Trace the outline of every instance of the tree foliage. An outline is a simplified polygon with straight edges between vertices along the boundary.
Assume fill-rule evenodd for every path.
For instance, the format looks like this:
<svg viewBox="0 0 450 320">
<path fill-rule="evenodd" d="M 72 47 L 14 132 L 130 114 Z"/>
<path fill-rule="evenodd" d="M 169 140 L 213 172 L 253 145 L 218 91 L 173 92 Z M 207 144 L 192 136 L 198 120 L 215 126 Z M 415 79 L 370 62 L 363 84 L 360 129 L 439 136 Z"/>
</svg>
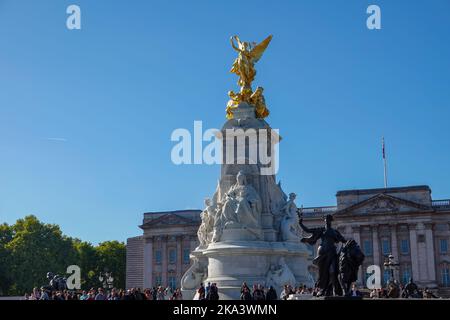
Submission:
<svg viewBox="0 0 450 320">
<path fill-rule="evenodd" d="M 123 287 L 125 275 L 125 245 L 117 241 L 104 242 L 96 246 L 78 239 L 71 238 L 63 234 L 58 225 L 41 223 L 35 216 L 31 215 L 18 220 L 12 225 L 0 224 L 0 295 L 21 295 L 26 292 L 30 292 L 33 288 L 47 284 L 46 273 L 50 271 L 56 274 L 66 275 L 67 266 L 78 265 L 81 269 L 82 287 L 86 288 L 102 286 L 98 279 L 99 273 L 105 270 L 112 271 L 115 279 L 114 284 L 118 287 Z"/>
</svg>

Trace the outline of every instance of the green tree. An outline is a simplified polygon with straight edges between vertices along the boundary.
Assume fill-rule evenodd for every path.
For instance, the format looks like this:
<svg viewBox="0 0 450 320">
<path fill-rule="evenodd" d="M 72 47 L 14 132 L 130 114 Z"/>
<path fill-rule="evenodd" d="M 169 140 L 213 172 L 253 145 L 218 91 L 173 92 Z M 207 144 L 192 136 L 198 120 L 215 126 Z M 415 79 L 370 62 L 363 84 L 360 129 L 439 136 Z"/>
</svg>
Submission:
<svg viewBox="0 0 450 320">
<path fill-rule="evenodd" d="M 101 272 L 108 271 L 112 272 L 114 280 L 114 286 L 120 288 L 125 288 L 125 280 L 126 258 L 126 247 L 124 243 L 116 241 L 107 241 L 99 244 L 96 248 L 97 253 L 99 258 L 99 267 L 98 271 Z"/>
<path fill-rule="evenodd" d="M 13 235 L 13 231 L 11 227 L 7 224 L 1 224 L 0 227 L 0 295 L 6 295 L 9 290 L 9 287 L 12 285 L 11 270 L 8 270 L 10 266 L 11 254 L 10 250 L 5 247 L 12 239 Z"/>
<path fill-rule="evenodd" d="M 95 246 L 87 242 L 65 236 L 57 225 L 41 223 L 35 216 L 31 215 L 18 220 L 12 225 L 0 224 L 0 295 L 22 295 L 26 292 L 30 292 L 35 287 L 39 287 L 48 283 L 45 274 L 49 271 L 62 276 L 68 276 L 66 272 L 68 265 L 78 265 L 81 270 L 81 284 L 84 289 L 100 286 L 99 276 L 100 272 L 112 271 L 114 279 L 114 286 L 124 289 L 125 281 L 125 265 L 126 253 L 125 244 L 117 241 L 107 241 Z"/>
<path fill-rule="evenodd" d="M 64 236 L 57 225 L 41 223 L 35 216 L 31 215 L 19 220 L 12 226 L 13 232 L 13 237 L 6 245 L 6 249 L 10 251 L 11 255 L 10 267 L 13 284 L 10 290 L 10 294 L 22 294 L 42 285 L 47 282 L 46 275 L 48 271 L 62 275 L 65 274 L 67 267 L 72 264 L 76 264 L 77 256 L 71 238 Z"/>
<path fill-rule="evenodd" d="M 94 287 L 98 287 L 99 283 L 98 276 L 98 262 L 99 260 L 96 248 L 90 243 L 75 239 L 73 243 L 75 249 L 77 253 L 77 264 L 81 270 L 81 282 L 82 288 L 88 289 Z"/>
</svg>

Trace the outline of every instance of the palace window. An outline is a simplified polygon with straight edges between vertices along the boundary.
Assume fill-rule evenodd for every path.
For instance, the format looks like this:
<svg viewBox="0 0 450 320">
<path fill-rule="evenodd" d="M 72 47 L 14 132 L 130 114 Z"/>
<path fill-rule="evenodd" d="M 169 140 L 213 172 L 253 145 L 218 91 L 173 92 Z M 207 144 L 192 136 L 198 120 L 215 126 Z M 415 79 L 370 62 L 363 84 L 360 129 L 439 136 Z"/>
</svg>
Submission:
<svg viewBox="0 0 450 320">
<path fill-rule="evenodd" d="M 447 239 L 440 239 L 440 253 L 442 254 L 446 254 L 448 251 L 448 243 Z"/>
<path fill-rule="evenodd" d="M 177 289 L 176 288 L 177 283 L 176 282 L 176 277 L 174 276 L 169 276 L 168 279 L 168 286 L 173 290 Z"/>
<path fill-rule="evenodd" d="M 447 287 L 449 287 L 450 285 L 450 279 L 449 268 L 447 267 L 443 267 L 441 270 L 441 280 L 442 286 Z"/>
<path fill-rule="evenodd" d="M 383 255 L 387 255 L 391 253 L 390 243 L 389 240 L 385 239 L 383 239 L 382 242 L 382 251 Z"/>
<path fill-rule="evenodd" d="M 155 286 L 161 286 L 162 284 L 162 277 L 159 275 L 155 277 Z"/>
<path fill-rule="evenodd" d="M 364 255 L 369 256 L 373 255 L 373 252 L 372 241 L 368 240 L 364 240 L 363 243 L 363 249 Z"/>
<path fill-rule="evenodd" d="M 155 263 L 157 264 L 161 264 L 162 260 L 162 254 L 161 250 L 156 250 L 155 253 Z"/>
<path fill-rule="evenodd" d="M 388 282 L 391 278 L 391 271 L 388 269 L 384 269 L 383 276 L 384 284 L 387 284 Z"/>
<path fill-rule="evenodd" d="M 184 249 L 183 252 L 183 264 L 189 264 L 190 262 L 190 250 L 188 249 Z"/>
<path fill-rule="evenodd" d="M 177 257 L 176 250 L 174 249 L 170 249 L 169 252 L 169 263 L 171 264 L 175 264 L 177 259 Z"/>
<path fill-rule="evenodd" d="M 408 266 L 403 269 L 402 278 L 402 283 L 404 284 L 408 283 L 410 278 L 411 278 L 411 270 L 409 266 Z"/>
<path fill-rule="evenodd" d="M 400 242 L 400 246 L 401 254 L 409 254 L 409 240 L 407 239 L 402 239 Z"/>
</svg>

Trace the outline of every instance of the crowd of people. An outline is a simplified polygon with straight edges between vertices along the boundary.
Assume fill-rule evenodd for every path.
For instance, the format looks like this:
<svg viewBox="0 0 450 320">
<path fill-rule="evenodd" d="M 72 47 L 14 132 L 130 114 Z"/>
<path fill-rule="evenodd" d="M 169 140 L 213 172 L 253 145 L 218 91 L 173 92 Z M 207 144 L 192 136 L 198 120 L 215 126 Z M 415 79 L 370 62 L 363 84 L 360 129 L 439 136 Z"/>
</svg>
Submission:
<svg viewBox="0 0 450 320">
<path fill-rule="evenodd" d="M 219 296 L 217 284 L 208 282 L 206 287 L 203 283 L 201 283 L 196 295 L 194 298 L 197 300 L 219 300 Z"/>
<path fill-rule="evenodd" d="M 379 298 L 407 298 L 426 299 L 439 298 L 435 293 L 428 288 L 425 288 L 421 291 L 418 286 L 413 282 L 412 278 L 404 285 L 400 283 L 396 280 L 392 280 L 387 284 L 386 288 L 372 289 L 369 296 L 374 299 Z"/>
<path fill-rule="evenodd" d="M 155 286 L 155 287 L 143 290 L 139 288 L 133 288 L 126 290 L 113 288 L 109 290 L 102 288 L 79 291 L 63 290 L 62 291 L 50 290 L 46 287 L 38 288 L 34 288 L 32 292 L 24 296 L 24 300 L 134 300 L 183 300 L 183 295 L 179 288 L 173 290 L 169 287 Z M 411 278 L 408 283 L 404 285 L 399 283 L 395 280 L 389 282 L 385 288 L 374 289 L 370 291 L 360 291 L 354 283 L 350 293 L 352 297 L 382 298 L 438 298 L 432 291 L 427 288 L 420 290 Z M 260 284 L 254 284 L 250 288 L 245 281 L 240 288 L 240 300 L 255 300 L 259 301 L 268 300 L 288 300 L 297 295 L 309 295 L 314 296 L 318 293 L 318 288 L 308 288 L 305 284 L 294 288 L 290 285 L 285 285 L 279 296 L 276 290 L 272 285 L 267 288 Z M 219 290 L 217 284 L 208 282 L 206 286 L 202 283 L 196 292 L 194 299 L 199 300 L 219 300 Z"/>
<path fill-rule="evenodd" d="M 245 281 L 241 287 L 241 291 L 240 300 L 277 300 L 279 299 L 284 300 L 288 300 L 291 295 L 299 294 L 301 295 L 306 294 L 313 295 L 318 291 L 311 288 L 309 288 L 305 285 L 301 285 L 297 287 L 293 287 L 290 285 L 285 285 L 282 290 L 280 296 L 278 297 L 276 290 L 273 286 L 269 286 L 269 288 L 265 288 L 262 284 L 254 284 L 251 290 Z"/>
<path fill-rule="evenodd" d="M 125 290 L 113 288 L 109 290 L 106 290 L 102 288 L 79 291 L 67 290 L 58 291 L 54 290 L 50 291 L 44 287 L 40 288 L 34 288 L 30 294 L 25 294 L 24 299 L 27 300 L 93 300 L 101 301 L 110 300 L 183 300 L 182 294 L 180 289 L 173 290 L 169 287 L 158 286 L 150 289 L 141 290 L 140 288 L 132 288 L 128 290 Z"/>
</svg>

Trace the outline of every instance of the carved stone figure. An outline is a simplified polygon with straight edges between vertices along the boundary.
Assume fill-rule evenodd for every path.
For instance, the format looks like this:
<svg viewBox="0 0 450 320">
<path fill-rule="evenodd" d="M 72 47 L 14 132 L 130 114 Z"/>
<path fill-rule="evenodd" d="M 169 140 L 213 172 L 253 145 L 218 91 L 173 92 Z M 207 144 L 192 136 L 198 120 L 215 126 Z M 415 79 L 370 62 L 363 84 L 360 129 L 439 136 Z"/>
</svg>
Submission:
<svg viewBox="0 0 450 320">
<path fill-rule="evenodd" d="M 203 281 L 207 276 L 207 270 L 206 266 L 201 265 L 201 264 L 197 258 L 194 257 L 192 258 L 193 262 L 192 266 L 188 269 L 184 275 L 181 280 L 181 285 L 183 289 L 192 290 L 194 290 L 198 288 Z"/>
<path fill-rule="evenodd" d="M 294 287 L 296 283 L 295 277 L 292 272 L 287 265 L 283 257 L 281 257 L 277 266 L 273 264 L 270 266 L 266 276 L 266 288 L 271 286 L 276 287 L 282 287 L 287 284 L 288 284 Z"/>
<path fill-rule="evenodd" d="M 226 194 L 222 205 L 217 205 L 217 212 L 214 216 L 213 229 L 211 235 L 211 242 L 219 242 L 224 229 L 245 229 L 248 231 L 259 235 L 259 231 L 261 226 L 261 199 L 257 192 L 247 181 L 245 174 L 241 171 L 236 175 L 236 182 Z"/>
<path fill-rule="evenodd" d="M 245 174 L 241 171 L 236 175 L 236 184 L 231 187 L 229 194 L 233 196 L 235 201 L 236 207 L 236 211 L 235 211 L 237 218 L 240 227 L 244 227 L 252 229 L 260 227 L 261 213 L 261 201 L 260 197 L 257 192 L 247 181 Z"/>
<path fill-rule="evenodd" d="M 205 199 L 205 203 L 206 209 L 200 214 L 202 222 L 199 228 L 197 233 L 200 244 L 200 247 L 204 247 L 208 245 L 211 241 L 213 236 L 214 223 L 216 212 L 215 214 L 215 209 L 210 199 Z"/>
<path fill-rule="evenodd" d="M 296 195 L 294 192 L 289 195 L 289 199 L 286 204 L 282 211 L 284 215 L 283 216 L 281 222 L 280 228 L 281 236 L 282 241 L 299 241 L 300 232 L 299 227 L 299 219 L 297 213 L 297 207 L 295 203 Z"/>
</svg>

